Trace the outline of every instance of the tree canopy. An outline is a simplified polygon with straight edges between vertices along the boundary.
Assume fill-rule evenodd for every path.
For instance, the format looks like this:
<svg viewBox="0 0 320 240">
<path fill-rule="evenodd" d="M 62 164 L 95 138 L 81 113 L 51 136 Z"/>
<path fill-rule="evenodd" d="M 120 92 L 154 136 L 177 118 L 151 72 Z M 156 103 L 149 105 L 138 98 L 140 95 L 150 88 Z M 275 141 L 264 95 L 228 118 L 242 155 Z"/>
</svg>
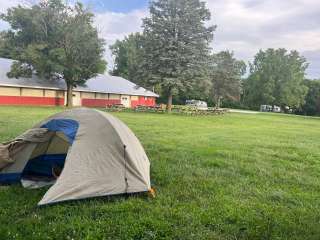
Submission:
<svg viewBox="0 0 320 240">
<path fill-rule="evenodd" d="M 34 5 L 30 8 L 19 6 L 8 9 L 7 13 L 0 17 L 11 25 L 11 29 L 1 33 L 0 52 L 1 56 L 11 58 L 17 61 L 11 66 L 11 72 L 7 76 L 19 78 L 20 76 L 29 77 L 33 74 L 37 74 L 45 81 L 52 78 L 63 78 L 66 83 L 68 92 L 67 97 L 67 105 L 72 107 L 72 91 L 73 87 L 84 84 L 89 79 L 104 71 L 106 67 L 106 63 L 103 59 L 104 45 L 104 40 L 100 39 L 96 29 L 93 25 L 93 14 L 83 7 L 82 3 L 77 3 L 73 6 L 68 5 L 59 0 L 47 0 Z M 6 52 L 5 47 L 11 48 Z"/>
<path fill-rule="evenodd" d="M 146 85 L 142 78 L 143 74 L 142 73 L 143 69 L 141 67 L 144 55 L 143 52 L 144 48 L 143 41 L 143 35 L 139 33 L 135 33 L 127 36 L 122 40 L 117 40 L 114 44 L 109 47 L 114 57 L 114 66 L 111 72 L 112 75 L 120 76 L 129 80 L 139 85 Z"/>
<path fill-rule="evenodd" d="M 308 80 L 306 79 L 304 83 L 308 90 L 307 94 L 305 98 L 305 102 L 302 107 L 300 111 L 297 113 L 301 113 L 307 115 L 320 115 L 320 80 Z"/>
<path fill-rule="evenodd" d="M 211 56 L 211 61 L 209 67 L 209 72 L 208 76 L 209 80 L 209 83 L 211 87 L 210 96 L 212 96 L 217 107 L 219 108 L 223 98 L 240 100 L 241 82 L 241 77 L 245 74 L 246 70 L 246 64 L 242 61 L 235 59 L 233 53 L 228 51 L 223 51 L 218 53 Z"/>
<path fill-rule="evenodd" d="M 289 52 L 284 49 L 269 49 L 265 51 L 260 50 L 258 54 L 255 57 L 254 61 L 250 65 L 250 74 L 244 85 L 244 101 L 249 107 L 257 109 L 262 104 L 277 105 L 282 107 L 287 106 L 294 108 L 298 108 L 303 105 L 305 96 L 307 92 L 307 88 L 303 83 L 305 76 L 305 71 L 308 66 L 305 58 L 296 51 Z"/>
</svg>

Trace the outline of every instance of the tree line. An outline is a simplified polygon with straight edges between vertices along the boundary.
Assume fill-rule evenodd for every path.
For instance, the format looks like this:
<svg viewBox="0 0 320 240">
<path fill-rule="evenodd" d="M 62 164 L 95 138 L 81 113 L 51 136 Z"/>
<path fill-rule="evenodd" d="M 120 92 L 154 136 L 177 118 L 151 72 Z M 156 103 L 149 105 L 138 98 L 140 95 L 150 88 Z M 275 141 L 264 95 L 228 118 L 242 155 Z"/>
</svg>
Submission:
<svg viewBox="0 0 320 240">
<path fill-rule="evenodd" d="M 217 107 L 238 107 L 252 109 L 258 109 L 261 104 L 277 105 L 294 109 L 296 113 L 315 115 L 320 113 L 319 81 L 313 81 L 305 79 L 305 72 L 308 66 L 306 59 L 296 51 L 288 51 L 284 49 L 268 49 L 257 53 L 253 61 L 248 64 L 241 60 L 236 59 L 232 51 L 213 52 L 214 46 L 213 38 L 216 29 L 216 25 L 210 25 L 211 14 L 205 3 L 199 0 L 151 0 L 149 6 L 150 15 L 142 20 L 143 31 L 139 33 L 133 33 L 120 40 L 116 41 L 110 48 L 114 58 L 114 66 L 111 73 L 129 79 L 138 85 L 155 91 L 161 95 L 159 102 L 167 102 L 167 111 L 171 111 L 172 103 L 182 104 L 187 99 L 197 99 L 204 100 Z M 37 74 L 44 80 L 60 78 L 66 82 L 68 92 L 67 97 L 68 106 L 72 106 L 72 89 L 77 86 L 82 85 L 89 79 L 106 70 L 106 63 L 103 59 L 105 43 L 98 35 L 97 29 L 93 25 L 94 15 L 80 3 L 69 5 L 60 0 L 43 0 L 29 8 L 20 6 L 11 8 L 6 13 L 1 15 L 1 19 L 9 23 L 10 29 L 0 33 L 0 56 L 16 60 L 8 73 L 8 77 L 29 77 L 33 74 Z"/>
<path fill-rule="evenodd" d="M 235 58 L 232 51 L 224 51 L 214 54 L 210 46 L 216 26 L 207 26 L 211 16 L 204 2 L 196 0 L 160 0 L 150 2 L 150 17 L 143 19 L 143 33 L 131 33 L 122 40 L 117 40 L 110 48 L 114 58 L 114 67 L 111 73 L 131 80 L 141 86 L 155 90 L 162 96 L 160 101 L 167 101 L 167 107 L 170 112 L 173 97 L 175 103 L 182 104 L 188 99 L 194 98 L 206 101 L 215 106 L 236 107 L 257 110 L 264 104 L 281 106 L 284 110 L 287 106 L 297 113 L 312 115 L 320 114 L 320 104 L 319 81 L 306 80 L 306 70 L 308 66 L 307 60 L 296 51 L 289 52 L 285 49 L 274 49 L 260 50 L 255 56 L 253 62 L 248 64 Z"/>
<path fill-rule="evenodd" d="M 219 106 L 223 97 L 228 97 L 236 99 L 240 97 L 241 83 L 241 77 L 245 72 L 246 64 L 242 61 L 235 59 L 232 52 L 226 51 L 215 54 L 212 51 L 211 44 L 216 26 L 207 24 L 211 18 L 211 14 L 204 2 L 197 0 L 159 0 L 150 2 L 150 17 L 143 19 L 143 32 L 130 34 L 121 41 L 119 40 L 110 47 L 115 60 L 112 74 L 121 76 L 129 79 L 133 81 L 137 84 L 146 88 L 155 89 L 162 97 L 161 101 L 166 97 L 167 110 L 171 112 L 171 108 L 173 99 L 177 102 L 189 98 L 195 98 L 199 99 L 210 98 Z"/>
</svg>

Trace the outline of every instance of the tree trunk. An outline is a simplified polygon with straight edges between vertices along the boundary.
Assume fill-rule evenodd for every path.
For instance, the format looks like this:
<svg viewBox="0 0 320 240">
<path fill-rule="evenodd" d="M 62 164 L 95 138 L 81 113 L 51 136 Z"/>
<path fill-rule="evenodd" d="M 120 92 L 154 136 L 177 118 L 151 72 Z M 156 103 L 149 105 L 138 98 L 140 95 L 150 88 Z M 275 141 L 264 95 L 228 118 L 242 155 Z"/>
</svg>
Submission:
<svg viewBox="0 0 320 240">
<path fill-rule="evenodd" d="M 67 82 L 67 105 L 65 106 L 70 107 L 74 106 L 73 105 L 73 88 L 72 84 L 68 84 Z"/>
<path fill-rule="evenodd" d="M 221 105 L 221 98 L 219 95 L 216 100 L 216 108 L 219 109 Z"/>
<path fill-rule="evenodd" d="M 170 113 L 172 109 L 172 101 L 173 95 L 171 89 L 170 89 L 168 94 L 167 107 L 167 112 Z"/>
</svg>

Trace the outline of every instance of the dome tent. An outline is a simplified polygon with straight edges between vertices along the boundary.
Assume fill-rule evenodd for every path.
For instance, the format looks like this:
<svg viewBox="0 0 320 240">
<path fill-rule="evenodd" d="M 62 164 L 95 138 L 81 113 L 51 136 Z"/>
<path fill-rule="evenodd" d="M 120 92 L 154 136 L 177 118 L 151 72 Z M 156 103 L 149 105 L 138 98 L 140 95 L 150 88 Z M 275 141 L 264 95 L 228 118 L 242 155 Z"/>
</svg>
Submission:
<svg viewBox="0 0 320 240">
<path fill-rule="evenodd" d="M 63 171 L 46 193 L 38 205 L 44 205 L 64 201 L 126 193 L 144 192 L 150 190 L 149 160 L 145 153 L 143 148 L 139 141 L 129 128 L 121 121 L 109 114 L 101 111 L 82 108 L 78 108 L 55 114 L 12 141 L 0 145 L 0 183 L 12 183 L 26 180 L 35 183 L 55 181 L 53 168 L 58 165 Z"/>
</svg>

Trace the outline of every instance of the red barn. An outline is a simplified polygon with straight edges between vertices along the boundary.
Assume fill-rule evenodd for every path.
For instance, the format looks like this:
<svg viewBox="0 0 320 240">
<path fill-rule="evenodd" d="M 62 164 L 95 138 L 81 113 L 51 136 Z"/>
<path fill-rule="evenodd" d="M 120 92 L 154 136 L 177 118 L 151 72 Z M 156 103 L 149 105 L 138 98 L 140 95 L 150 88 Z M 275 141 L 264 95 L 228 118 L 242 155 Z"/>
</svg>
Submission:
<svg viewBox="0 0 320 240">
<path fill-rule="evenodd" d="M 96 77 L 88 80 L 85 85 L 74 89 L 73 94 L 73 102 L 74 106 L 100 107 L 104 107 L 115 104 L 122 104 L 126 107 L 134 107 L 138 105 L 149 106 L 154 106 L 158 95 L 151 91 L 145 89 L 123 78 L 112 76 L 108 74 L 100 74 Z M 9 72 L 13 60 L 0 58 L 0 105 L 36 105 L 61 106 L 66 104 L 66 85 L 64 80 L 49 80 L 45 81 L 35 76 L 31 78 L 22 78 L 16 79 L 7 77 L 7 72 Z"/>
</svg>

